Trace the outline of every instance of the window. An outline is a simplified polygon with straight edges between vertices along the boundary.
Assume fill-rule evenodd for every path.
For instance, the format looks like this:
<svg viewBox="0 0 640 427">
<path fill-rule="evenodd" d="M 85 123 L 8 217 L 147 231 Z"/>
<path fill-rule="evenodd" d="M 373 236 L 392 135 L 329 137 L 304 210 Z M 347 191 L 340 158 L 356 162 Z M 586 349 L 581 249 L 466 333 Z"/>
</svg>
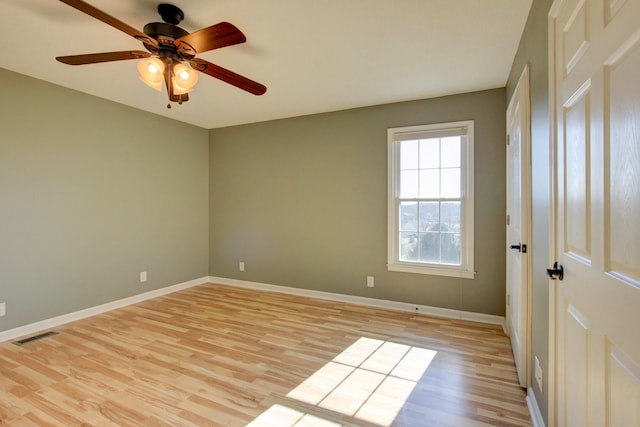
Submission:
<svg viewBox="0 0 640 427">
<path fill-rule="evenodd" d="M 388 129 L 388 269 L 394 271 L 474 278 L 473 252 L 473 149 L 474 121 L 458 122 Z"/>
</svg>

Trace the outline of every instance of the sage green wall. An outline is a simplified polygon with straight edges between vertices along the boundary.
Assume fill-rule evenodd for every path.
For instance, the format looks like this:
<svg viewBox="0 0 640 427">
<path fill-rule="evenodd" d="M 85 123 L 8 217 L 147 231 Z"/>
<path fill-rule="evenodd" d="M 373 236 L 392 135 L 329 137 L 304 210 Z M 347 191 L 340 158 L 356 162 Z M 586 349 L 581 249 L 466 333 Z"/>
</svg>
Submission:
<svg viewBox="0 0 640 427">
<path fill-rule="evenodd" d="M 532 239 L 530 243 L 533 277 L 532 308 L 532 355 L 539 357 L 543 371 L 543 384 L 548 384 L 548 352 L 549 310 L 548 277 L 544 274 L 549 265 L 549 145 L 548 72 L 547 19 L 552 0 L 534 0 L 510 74 L 507 86 L 507 100 L 511 97 L 526 63 L 530 65 L 531 121 L 532 200 Z M 541 391 L 533 378 L 532 380 L 535 397 L 546 424 L 548 415 L 548 395 Z"/>
<path fill-rule="evenodd" d="M 0 321 L 1 331 L 208 275 L 208 131 L 0 69 L 0 84 L 3 99 L 0 105 L 0 302 L 6 302 L 7 314 Z M 139 283 L 139 271 L 148 271 L 148 283 Z"/>
<path fill-rule="evenodd" d="M 214 276 L 441 307 L 497 315 L 505 314 L 505 89 L 496 89 L 445 97 L 349 110 L 210 130 L 211 239 L 210 244 L 210 274 Z M 387 271 L 387 128 L 475 119 L 475 260 L 477 275 L 473 280 Z M 366 288 L 366 275 L 375 276 L 375 288 Z M 238 261 L 246 262 L 246 272 L 239 272 Z"/>
</svg>

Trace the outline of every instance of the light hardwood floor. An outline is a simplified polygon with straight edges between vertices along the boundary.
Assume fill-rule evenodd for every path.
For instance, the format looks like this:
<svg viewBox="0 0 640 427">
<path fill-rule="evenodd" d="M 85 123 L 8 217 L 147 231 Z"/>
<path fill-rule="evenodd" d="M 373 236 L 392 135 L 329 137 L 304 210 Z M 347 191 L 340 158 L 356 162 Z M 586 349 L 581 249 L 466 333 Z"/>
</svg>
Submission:
<svg viewBox="0 0 640 427">
<path fill-rule="evenodd" d="M 294 296 L 207 284 L 55 328 L 58 334 L 20 346 L 7 342 L 0 344 L 0 425 L 23 426 L 78 426 L 312 426 L 530 426 L 524 390 L 518 386 L 509 342 L 499 326 L 430 317 Z"/>
</svg>

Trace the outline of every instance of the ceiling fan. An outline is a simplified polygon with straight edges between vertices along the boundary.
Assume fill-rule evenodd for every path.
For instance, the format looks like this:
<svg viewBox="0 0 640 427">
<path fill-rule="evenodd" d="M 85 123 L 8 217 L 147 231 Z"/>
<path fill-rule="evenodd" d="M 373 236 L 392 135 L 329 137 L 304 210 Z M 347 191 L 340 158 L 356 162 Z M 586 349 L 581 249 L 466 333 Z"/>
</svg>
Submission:
<svg viewBox="0 0 640 427">
<path fill-rule="evenodd" d="M 164 22 L 153 22 L 145 25 L 142 33 L 134 28 L 81 0 L 59 0 L 64 3 L 129 35 L 142 42 L 147 51 L 136 50 L 98 53 L 55 57 L 60 62 L 71 65 L 81 65 L 115 61 L 138 59 L 138 67 L 141 81 L 159 91 L 164 83 L 171 102 L 181 103 L 188 101 L 188 94 L 199 80 L 197 71 L 218 79 L 255 95 L 263 95 L 267 89 L 264 85 L 200 58 L 195 55 L 215 49 L 246 42 L 246 37 L 238 28 L 227 22 L 222 22 L 191 33 L 177 26 L 185 18 L 181 9 L 171 4 L 163 3 L 158 5 L 158 12 Z M 171 109 L 171 103 L 166 106 Z"/>
</svg>

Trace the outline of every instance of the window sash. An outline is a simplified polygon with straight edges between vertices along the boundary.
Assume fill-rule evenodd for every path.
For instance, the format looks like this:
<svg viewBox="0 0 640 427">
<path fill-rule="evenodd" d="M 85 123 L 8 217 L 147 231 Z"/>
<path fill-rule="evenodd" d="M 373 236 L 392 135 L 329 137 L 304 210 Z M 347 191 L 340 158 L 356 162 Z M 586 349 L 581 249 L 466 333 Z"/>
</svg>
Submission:
<svg viewBox="0 0 640 427">
<path fill-rule="evenodd" d="M 437 234 L 438 236 L 447 235 L 460 235 L 461 247 L 464 248 L 464 237 L 465 229 L 464 216 L 465 202 L 463 198 L 449 199 L 408 199 L 396 198 L 396 211 L 398 214 L 398 226 L 396 232 L 400 243 L 402 234 L 413 233 L 417 234 L 418 238 L 422 235 L 431 234 Z M 442 230 L 443 220 L 441 206 L 439 206 L 438 217 L 438 230 L 422 230 L 420 224 L 421 221 L 420 203 L 451 203 L 460 202 L 460 230 L 446 231 Z M 422 265 L 451 266 L 459 267 L 463 265 L 463 250 L 460 254 L 460 260 L 458 263 L 444 262 L 442 254 L 442 242 L 438 245 L 439 262 L 420 261 L 420 244 L 418 241 L 418 261 L 413 261 L 406 259 L 402 259 L 402 255 L 400 245 L 398 245 L 398 262 L 416 263 Z M 402 202 L 417 203 L 417 216 L 415 229 L 404 229 L 401 224 L 401 206 Z"/>
<path fill-rule="evenodd" d="M 406 130 L 407 131 L 394 132 L 393 137 L 393 141 L 399 142 L 400 141 L 423 139 L 439 138 L 455 136 L 465 136 L 469 133 L 467 127 L 459 127 L 457 128 L 451 128 L 431 130 L 416 131 Z"/>
</svg>

